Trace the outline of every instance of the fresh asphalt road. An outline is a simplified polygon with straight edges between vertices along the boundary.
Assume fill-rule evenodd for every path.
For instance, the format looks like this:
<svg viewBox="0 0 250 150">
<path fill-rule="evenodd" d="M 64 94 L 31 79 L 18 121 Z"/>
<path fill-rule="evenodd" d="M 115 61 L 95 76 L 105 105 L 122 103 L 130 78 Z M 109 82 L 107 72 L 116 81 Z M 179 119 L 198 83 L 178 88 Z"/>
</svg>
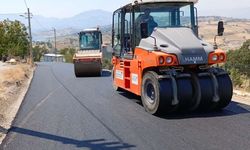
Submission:
<svg viewBox="0 0 250 150">
<path fill-rule="evenodd" d="M 8 132 L 7 136 L 0 147 L 0 149 L 7 150 L 69 150 L 73 149 L 110 150 L 130 149 L 147 150 L 214 150 L 245 150 L 250 149 L 250 107 L 232 102 L 226 109 L 220 112 L 204 113 L 177 114 L 163 117 L 156 117 L 146 113 L 140 103 L 140 99 L 132 94 L 115 92 L 112 88 L 112 80 L 108 72 L 104 72 L 103 77 L 75 78 L 72 64 L 48 63 L 39 63 L 35 72 L 31 86 L 26 96 L 12 127 Z"/>
</svg>

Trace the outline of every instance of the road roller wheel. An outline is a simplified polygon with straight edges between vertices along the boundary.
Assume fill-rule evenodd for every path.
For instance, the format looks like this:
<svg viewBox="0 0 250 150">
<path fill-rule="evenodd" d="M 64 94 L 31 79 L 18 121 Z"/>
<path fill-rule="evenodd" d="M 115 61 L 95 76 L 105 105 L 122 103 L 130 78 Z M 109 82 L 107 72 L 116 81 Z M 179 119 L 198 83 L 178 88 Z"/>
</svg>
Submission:
<svg viewBox="0 0 250 150">
<path fill-rule="evenodd" d="M 76 65 L 77 64 L 74 64 L 74 68 L 75 76 L 78 77 L 82 77 L 82 76 Z"/>
<path fill-rule="evenodd" d="M 194 92 L 192 84 L 192 80 L 189 78 L 180 78 L 176 80 L 177 82 L 178 99 L 180 104 L 179 104 L 180 106 L 179 108 L 181 111 L 190 110 L 188 109 L 193 108 L 196 103 L 196 99 L 194 99 Z"/>
<path fill-rule="evenodd" d="M 157 115 L 163 114 L 171 112 L 176 109 L 176 106 L 172 106 L 172 100 L 173 94 L 172 90 L 171 81 L 166 79 L 160 80 L 158 80 L 157 76 L 158 76 L 155 72 L 151 71 L 149 71 L 143 76 L 142 87 L 141 92 L 142 90 L 141 96 L 142 102 L 144 107 L 146 111 L 150 113 L 150 114 Z"/>
<path fill-rule="evenodd" d="M 201 99 L 200 103 L 199 110 L 204 111 L 206 111 L 214 109 L 217 104 L 211 100 L 213 100 L 214 93 L 214 89 L 212 79 L 208 76 L 201 76 L 203 77 L 199 77 L 199 81 L 201 94 Z"/>
<path fill-rule="evenodd" d="M 198 109 L 200 104 L 201 98 L 201 93 L 200 89 L 201 90 L 199 82 L 199 79 L 195 73 L 192 73 L 192 78 L 191 76 L 193 91 L 193 95 L 194 93 L 192 103 L 190 106 L 191 106 L 189 109 L 189 111 L 194 111 Z"/>
<path fill-rule="evenodd" d="M 96 76 L 101 77 L 102 75 L 102 68 L 96 75 Z"/>
<path fill-rule="evenodd" d="M 219 93 L 220 100 L 217 106 L 217 109 L 222 109 L 226 107 L 231 101 L 233 93 L 233 87 L 232 82 L 228 74 L 226 74 L 222 75 L 216 76 L 218 83 L 218 95 Z"/>
<path fill-rule="evenodd" d="M 102 69 L 101 64 L 84 64 L 80 62 L 76 62 L 78 63 L 74 63 L 74 69 L 76 78 L 77 77 L 88 77 L 101 76 L 101 73 Z"/>
</svg>

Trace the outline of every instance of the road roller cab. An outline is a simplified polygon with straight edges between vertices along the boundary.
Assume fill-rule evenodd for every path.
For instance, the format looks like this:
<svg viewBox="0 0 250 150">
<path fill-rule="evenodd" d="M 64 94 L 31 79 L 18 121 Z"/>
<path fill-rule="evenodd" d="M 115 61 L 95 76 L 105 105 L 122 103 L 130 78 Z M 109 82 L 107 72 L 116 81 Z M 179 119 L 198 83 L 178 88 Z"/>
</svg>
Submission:
<svg viewBox="0 0 250 150">
<path fill-rule="evenodd" d="M 75 74 L 76 77 L 91 76 L 99 76 L 101 75 L 102 67 L 102 34 L 98 27 L 97 29 L 86 29 L 79 33 L 79 38 L 80 50 L 76 52 L 74 56 L 73 57 L 74 68 Z"/>
<path fill-rule="evenodd" d="M 198 28 L 197 9 L 193 6 L 199 0 L 137 0 L 117 10 L 113 14 L 112 37 L 113 56 L 112 60 L 113 66 L 113 85 L 115 90 L 125 90 L 141 96 L 142 102 L 147 112 L 154 114 L 168 113 L 180 110 L 191 111 L 199 109 L 202 110 L 212 110 L 224 108 L 230 103 L 232 96 L 232 83 L 227 72 L 217 67 L 214 67 L 215 64 L 225 63 L 227 54 L 223 51 L 199 38 L 198 33 Z M 218 36 L 223 35 L 224 28 L 223 22 L 219 22 L 218 27 Z"/>
</svg>

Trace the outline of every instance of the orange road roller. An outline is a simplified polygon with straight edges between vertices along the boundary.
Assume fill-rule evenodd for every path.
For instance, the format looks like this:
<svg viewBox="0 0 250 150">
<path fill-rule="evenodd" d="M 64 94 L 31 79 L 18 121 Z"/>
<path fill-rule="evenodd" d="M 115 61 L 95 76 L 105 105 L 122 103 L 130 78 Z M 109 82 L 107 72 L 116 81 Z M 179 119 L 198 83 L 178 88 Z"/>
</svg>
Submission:
<svg viewBox="0 0 250 150">
<path fill-rule="evenodd" d="M 226 55 L 225 51 L 218 49 L 217 45 L 212 45 L 199 38 L 198 27 L 197 10 L 194 5 L 198 0 L 136 0 L 120 8 L 113 13 L 112 36 L 112 40 L 113 56 L 112 60 L 113 66 L 113 86 L 115 90 L 121 90 L 131 92 L 141 97 L 142 103 L 146 111 L 154 115 L 171 113 L 177 111 L 190 111 L 201 110 L 207 111 L 223 109 L 231 102 L 233 90 L 231 79 L 226 71 L 218 67 L 218 64 L 226 62 Z M 224 31 L 223 21 L 219 21 L 218 26 L 218 32 L 215 37 L 223 35 Z"/>
</svg>

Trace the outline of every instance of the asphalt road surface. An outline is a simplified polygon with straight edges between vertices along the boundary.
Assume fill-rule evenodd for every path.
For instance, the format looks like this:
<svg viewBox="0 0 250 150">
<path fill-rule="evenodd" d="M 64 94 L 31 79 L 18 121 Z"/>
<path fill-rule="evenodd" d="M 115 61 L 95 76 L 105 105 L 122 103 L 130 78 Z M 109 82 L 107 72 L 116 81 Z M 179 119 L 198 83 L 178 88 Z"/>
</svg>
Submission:
<svg viewBox="0 0 250 150">
<path fill-rule="evenodd" d="M 250 107 L 233 102 L 224 110 L 220 112 L 202 113 L 177 114 L 163 117 L 155 117 L 145 112 L 140 102 L 139 98 L 132 94 L 115 92 L 112 88 L 110 73 L 104 71 L 103 77 L 75 78 L 72 64 L 44 63 L 40 63 L 37 68 L 30 88 L 16 118 L 12 127 L 8 132 L 7 136 L 0 148 L 6 150 L 69 150 L 73 149 L 108 150 L 132 149 L 145 150 L 231 150 L 245 150 L 250 149 Z M 6 132 L 2 128 L 0 132 Z"/>
</svg>

